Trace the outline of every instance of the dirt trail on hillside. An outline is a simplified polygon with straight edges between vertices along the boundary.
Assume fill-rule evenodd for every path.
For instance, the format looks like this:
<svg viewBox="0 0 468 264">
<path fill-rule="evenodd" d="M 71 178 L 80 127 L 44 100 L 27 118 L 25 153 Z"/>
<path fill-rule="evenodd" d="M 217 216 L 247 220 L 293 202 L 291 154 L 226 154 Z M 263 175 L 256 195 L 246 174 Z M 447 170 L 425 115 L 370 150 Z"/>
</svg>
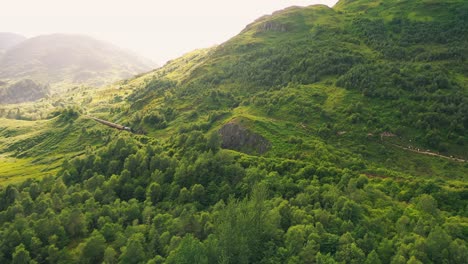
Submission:
<svg viewBox="0 0 468 264">
<path fill-rule="evenodd" d="M 432 156 L 439 157 L 452 160 L 459 162 L 467 162 L 467 160 L 462 159 L 454 157 L 446 156 L 428 151 L 423 151 L 418 149 L 410 148 L 395 144 L 391 143 L 388 144 L 392 144 L 390 145 L 409 151 L 421 154 L 426 155 Z"/>
</svg>

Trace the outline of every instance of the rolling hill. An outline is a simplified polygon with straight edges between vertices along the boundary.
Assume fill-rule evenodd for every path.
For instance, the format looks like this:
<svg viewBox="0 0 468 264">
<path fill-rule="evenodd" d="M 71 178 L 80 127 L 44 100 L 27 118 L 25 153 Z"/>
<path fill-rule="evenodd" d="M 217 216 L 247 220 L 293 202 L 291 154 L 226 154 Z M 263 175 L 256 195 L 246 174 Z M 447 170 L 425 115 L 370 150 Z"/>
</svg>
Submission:
<svg viewBox="0 0 468 264">
<path fill-rule="evenodd" d="M 22 36 L 17 34 L 4 32 L 0 32 L 0 54 L 1 54 L 6 50 L 26 40 L 26 37 Z"/>
<path fill-rule="evenodd" d="M 466 15 L 467 5 L 458 1 L 440 4 L 429 1 L 420 1 L 416 3 L 396 4 L 392 1 L 381 1 L 368 7 L 368 1 L 354 1 L 348 5 L 342 1 L 333 9 L 323 6 L 314 6 L 306 8 L 290 8 L 260 19 L 248 26 L 242 33 L 223 44 L 197 57 L 197 63 L 173 63 L 158 71 L 157 78 L 146 88 L 131 96 L 135 110 L 150 111 L 152 107 L 164 108 L 164 101 L 168 101 L 168 107 L 174 107 L 173 100 L 179 101 L 181 115 L 189 109 L 200 115 L 214 110 L 231 112 L 240 108 L 251 109 L 258 114 L 303 124 L 318 132 L 321 128 L 328 133 L 335 134 L 340 131 L 347 131 L 359 138 L 370 133 L 375 134 L 390 132 L 409 142 L 440 151 L 466 156 L 466 131 L 468 127 L 466 87 L 467 83 L 466 48 L 467 44 Z M 421 22 L 419 17 L 433 15 L 428 22 Z M 217 104 L 213 105 L 212 96 Z M 172 96 L 167 96 L 168 90 Z"/>
<path fill-rule="evenodd" d="M 340 0 L 333 9 L 326 6 L 293 7 L 259 18 L 230 40 L 216 47 L 191 52 L 151 72 L 95 90 L 69 90 L 67 96 L 74 99 L 54 98 L 20 108 L 28 114 L 44 111 L 42 120 L 24 121 L 5 119 L 0 120 L 0 172 L 9 176 L 0 178 L 0 263 L 27 260 L 70 263 L 448 263 L 464 263 L 468 257 L 468 175 L 467 156 L 468 68 L 466 61 L 468 42 L 468 2 L 459 0 L 434 1 L 362 0 Z M 96 122 L 90 116 L 107 120 L 132 128 L 132 132 L 116 130 Z"/>
<path fill-rule="evenodd" d="M 28 39 L 6 50 L 0 61 L 0 78 L 17 80 L 25 78 L 44 83 L 50 84 L 53 89 L 65 86 L 81 85 L 98 86 L 111 83 L 150 70 L 153 65 L 148 61 L 138 57 L 111 44 L 100 41 L 87 36 L 77 35 L 54 34 L 52 35 L 44 35 Z"/>
</svg>

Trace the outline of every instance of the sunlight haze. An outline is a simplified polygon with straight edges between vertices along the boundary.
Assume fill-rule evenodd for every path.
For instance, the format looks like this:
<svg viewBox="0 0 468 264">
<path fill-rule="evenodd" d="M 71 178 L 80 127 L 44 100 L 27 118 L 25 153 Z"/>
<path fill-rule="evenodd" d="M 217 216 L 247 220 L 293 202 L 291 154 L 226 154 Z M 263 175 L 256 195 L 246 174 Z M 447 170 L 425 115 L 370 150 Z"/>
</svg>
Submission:
<svg viewBox="0 0 468 264">
<path fill-rule="evenodd" d="M 21 34 L 27 37 L 32 37 L 43 34 L 60 33 L 86 34 L 102 40 L 108 41 L 154 61 L 161 65 L 166 62 L 194 49 L 203 48 L 222 43 L 240 32 L 245 26 L 261 16 L 289 6 L 306 6 L 316 4 L 325 4 L 332 7 L 337 0 L 263 0 L 249 1 L 245 0 L 235 1 L 204 0 L 198 1 L 162 1 L 140 0 L 127 1 L 115 0 L 102 0 L 98 1 L 88 0 L 75 1 L 49 0 L 37 1 L 17 0 L 2 3 L 2 14 L 0 18 L 0 32 L 11 32 Z"/>
</svg>

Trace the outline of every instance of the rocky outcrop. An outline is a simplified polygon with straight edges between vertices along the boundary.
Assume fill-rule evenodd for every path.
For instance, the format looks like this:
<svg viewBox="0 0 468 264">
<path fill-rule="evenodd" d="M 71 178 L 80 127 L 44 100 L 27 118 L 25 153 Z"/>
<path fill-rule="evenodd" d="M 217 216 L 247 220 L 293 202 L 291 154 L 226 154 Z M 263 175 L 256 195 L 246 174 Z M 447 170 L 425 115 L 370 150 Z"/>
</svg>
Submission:
<svg viewBox="0 0 468 264">
<path fill-rule="evenodd" d="M 278 32 L 286 32 L 290 31 L 290 28 L 286 25 L 278 22 L 272 21 L 269 21 L 265 22 L 259 26 L 259 32 L 273 31 Z"/>
<path fill-rule="evenodd" d="M 223 126 L 219 131 L 221 136 L 222 144 L 221 143 L 222 148 L 231 149 L 250 154 L 262 154 L 270 149 L 270 142 L 260 135 L 255 133 L 236 123 L 230 122 Z"/>
</svg>

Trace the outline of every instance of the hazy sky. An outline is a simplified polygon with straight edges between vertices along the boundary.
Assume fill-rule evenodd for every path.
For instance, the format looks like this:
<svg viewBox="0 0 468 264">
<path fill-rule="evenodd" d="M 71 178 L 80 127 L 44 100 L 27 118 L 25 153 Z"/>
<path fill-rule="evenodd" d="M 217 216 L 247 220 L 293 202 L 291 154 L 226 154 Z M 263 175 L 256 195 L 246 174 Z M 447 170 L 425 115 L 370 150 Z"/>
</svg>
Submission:
<svg viewBox="0 0 468 264">
<path fill-rule="evenodd" d="M 207 0 L 98 0 L 0 0 L 1 5 L 0 18 L 0 32 L 12 32 L 31 37 L 41 34 L 60 33 L 70 33 L 87 34 L 99 39 L 109 41 L 119 46 L 151 59 L 160 64 L 195 49 L 209 47 L 223 42 L 236 35 L 248 24 L 261 16 L 286 7 L 294 5 L 305 6 L 315 4 L 325 4 L 332 7 L 338 0 Z"/>
</svg>

